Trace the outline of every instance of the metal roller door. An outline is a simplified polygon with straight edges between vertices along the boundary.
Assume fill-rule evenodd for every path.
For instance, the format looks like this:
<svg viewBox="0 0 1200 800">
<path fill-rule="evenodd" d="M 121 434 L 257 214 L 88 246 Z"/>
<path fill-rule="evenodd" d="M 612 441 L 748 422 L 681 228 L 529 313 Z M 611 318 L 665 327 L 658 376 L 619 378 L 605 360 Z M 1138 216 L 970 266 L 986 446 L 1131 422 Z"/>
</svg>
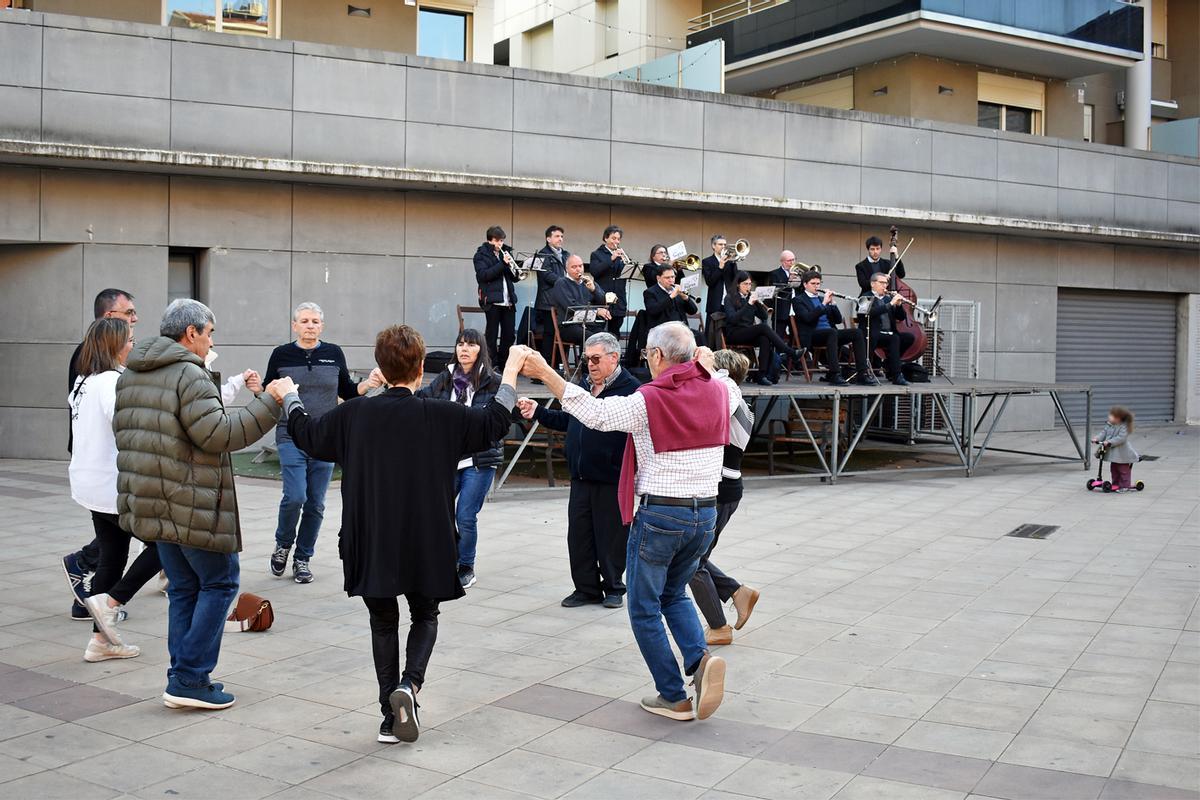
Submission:
<svg viewBox="0 0 1200 800">
<path fill-rule="evenodd" d="M 1175 405 L 1177 301 L 1174 295 L 1130 291 L 1126 292 L 1058 289 L 1056 378 L 1058 382 L 1089 383 L 1093 385 L 1093 422 L 1102 422 L 1110 406 L 1118 404 L 1129 406 L 1139 422 L 1165 422 L 1174 420 Z M 1072 420 L 1083 419 L 1085 400 L 1083 394 L 1063 394 L 1062 402 Z"/>
</svg>

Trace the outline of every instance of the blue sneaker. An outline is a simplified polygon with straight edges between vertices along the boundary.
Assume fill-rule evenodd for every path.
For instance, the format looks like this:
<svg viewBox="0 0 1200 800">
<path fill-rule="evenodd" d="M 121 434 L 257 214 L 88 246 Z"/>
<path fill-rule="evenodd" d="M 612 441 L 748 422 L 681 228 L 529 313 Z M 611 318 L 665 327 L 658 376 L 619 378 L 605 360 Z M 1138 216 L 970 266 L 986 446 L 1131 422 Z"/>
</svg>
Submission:
<svg viewBox="0 0 1200 800">
<path fill-rule="evenodd" d="M 86 579 L 88 574 L 81 566 L 76 554 L 72 553 L 62 558 L 61 562 L 64 573 L 73 596 L 76 607 L 83 608 L 84 602 L 88 596 Z"/>
<path fill-rule="evenodd" d="M 169 708 L 193 708 L 211 710 L 217 710 L 227 708 L 233 705 L 235 701 L 235 696 L 216 687 L 220 684 L 211 684 L 202 688 L 193 688 L 185 687 L 177 683 L 169 683 L 167 689 L 162 696 L 163 704 Z"/>
</svg>

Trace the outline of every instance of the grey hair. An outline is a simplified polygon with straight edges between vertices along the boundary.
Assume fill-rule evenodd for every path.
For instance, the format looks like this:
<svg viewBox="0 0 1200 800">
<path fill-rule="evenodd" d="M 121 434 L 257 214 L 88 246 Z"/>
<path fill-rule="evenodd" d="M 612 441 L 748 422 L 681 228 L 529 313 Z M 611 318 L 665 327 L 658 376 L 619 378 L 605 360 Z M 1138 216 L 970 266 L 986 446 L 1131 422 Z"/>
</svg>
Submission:
<svg viewBox="0 0 1200 800">
<path fill-rule="evenodd" d="M 215 317 L 211 309 L 204 304 L 194 299 L 176 299 L 169 304 L 164 313 L 160 325 L 160 335 L 178 341 L 184 337 L 188 327 L 194 327 L 198 332 L 202 332 L 206 324 L 215 324 Z"/>
<path fill-rule="evenodd" d="M 882 272 L 874 272 L 870 278 L 870 283 L 880 279 L 887 279 L 888 275 Z"/>
<path fill-rule="evenodd" d="M 710 241 L 710 245 L 715 245 L 716 241 L 720 239 L 726 239 L 725 235 L 717 233 L 711 236 Z"/>
<path fill-rule="evenodd" d="M 319 305 L 314 302 L 302 302 L 295 307 L 292 314 L 292 321 L 295 322 L 301 312 L 307 310 L 314 311 L 320 316 L 323 322 L 323 311 Z"/>
<path fill-rule="evenodd" d="M 650 330 L 647 339 L 647 349 L 656 348 L 660 350 L 665 360 L 675 364 L 686 363 L 694 358 L 696 347 L 694 335 L 689 327 L 681 322 L 673 321 L 660 324 Z"/>
<path fill-rule="evenodd" d="M 616 337 L 609 333 L 605 332 L 600 332 L 590 335 L 586 340 L 584 345 L 585 349 L 595 346 L 603 346 L 605 354 L 620 353 L 620 346 Z"/>
</svg>

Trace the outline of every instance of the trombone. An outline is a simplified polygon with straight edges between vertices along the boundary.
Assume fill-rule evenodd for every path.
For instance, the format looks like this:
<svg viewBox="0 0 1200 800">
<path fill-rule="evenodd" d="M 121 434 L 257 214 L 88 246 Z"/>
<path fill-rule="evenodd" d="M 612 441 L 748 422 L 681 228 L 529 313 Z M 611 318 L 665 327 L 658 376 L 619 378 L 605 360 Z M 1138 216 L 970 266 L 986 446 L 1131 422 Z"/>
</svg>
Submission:
<svg viewBox="0 0 1200 800">
<path fill-rule="evenodd" d="M 685 256 L 674 260 L 669 264 L 674 268 L 692 271 L 698 270 L 701 265 L 701 260 L 699 256 L 695 254 L 688 254 Z"/>
<path fill-rule="evenodd" d="M 726 263 L 735 263 L 745 259 L 750 254 L 750 245 L 748 241 L 744 239 L 737 239 L 732 246 L 727 244 L 723 250 Z"/>
</svg>

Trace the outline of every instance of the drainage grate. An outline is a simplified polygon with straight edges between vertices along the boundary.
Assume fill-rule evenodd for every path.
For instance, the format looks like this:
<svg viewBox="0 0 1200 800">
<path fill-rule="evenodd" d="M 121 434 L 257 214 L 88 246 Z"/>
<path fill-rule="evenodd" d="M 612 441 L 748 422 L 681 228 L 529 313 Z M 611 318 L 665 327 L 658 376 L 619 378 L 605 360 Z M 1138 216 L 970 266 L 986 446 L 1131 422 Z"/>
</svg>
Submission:
<svg viewBox="0 0 1200 800">
<path fill-rule="evenodd" d="M 1154 461 L 1159 460 L 1160 456 L 1148 455 L 1141 455 L 1139 458 L 1140 461 Z"/>
<path fill-rule="evenodd" d="M 1005 535 L 1018 538 L 1044 539 L 1057 530 L 1060 526 L 1052 525 L 1022 524 Z"/>
</svg>

